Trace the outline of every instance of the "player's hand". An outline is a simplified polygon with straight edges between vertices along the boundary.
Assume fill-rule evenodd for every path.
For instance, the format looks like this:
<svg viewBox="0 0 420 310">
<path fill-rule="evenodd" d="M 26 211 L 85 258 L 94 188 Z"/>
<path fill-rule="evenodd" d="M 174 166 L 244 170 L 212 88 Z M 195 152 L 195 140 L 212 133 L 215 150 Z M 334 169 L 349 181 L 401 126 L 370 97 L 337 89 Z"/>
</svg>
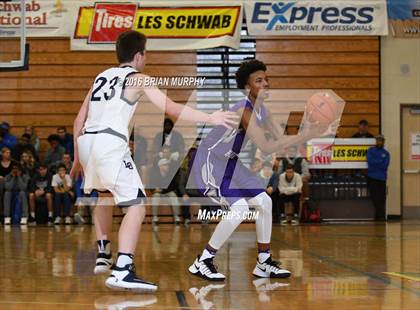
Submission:
<svg viewBox="0 0 420 310">
<path fill-rule="evenodd" d="M 81 165 L 79 161 L 77 160 L 76 159 L 73 163 L 73 165 L 70 172 L 70 176 L 72 179 L 76 179 L 80 176 L 84 177 L 83 176 L 83 170 Z"/>
<path fill-rule="evenodd" d="M 239 123 L 239 115 L 236 114 L 236 112 L 232 112 L 228 111 L 227 112 L 220 110 L 218 110 L 210 115 L 210 123 L 214 125 L 221 125 L 226 127 L 231 130 L 234 125 L 236 127 Z"/>
</svg>

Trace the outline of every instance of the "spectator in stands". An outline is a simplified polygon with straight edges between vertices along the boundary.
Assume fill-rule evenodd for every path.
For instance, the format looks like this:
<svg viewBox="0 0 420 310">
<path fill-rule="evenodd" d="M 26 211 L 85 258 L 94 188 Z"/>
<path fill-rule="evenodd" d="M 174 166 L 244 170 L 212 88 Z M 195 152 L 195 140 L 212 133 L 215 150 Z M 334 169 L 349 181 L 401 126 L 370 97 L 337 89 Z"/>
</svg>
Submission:
<svg viewBox="0 0 420 310">
<path fill-rule="evenodd" d="M 153 224 L 157 224 L 159 221 L 158 215 L 159 211 L 159 207 L 161 202 L 161 198 L 167 198 L 172 208 L 173 212 L 174 219 L 176 224 L 179 224 L 181 220 L 179 216 L 180 212 L 179 208 L 178 193 L 180 192 L 180 188 L 179 183 L 177 178 L 172 178 L 173 173 L 177 167 L 176 164 L 165 158 L 161 158 L 155 166 L 153 167 L 151 175 L 151 184 L 155 186 L 152 197 L 153 201 L 152 212 L 153 216 L 152 221 Z M 169 185 L 170 186 L 166 186 L 170 177 L 172 179 Z"/>
<path fill-rule="evenodd" d="M 23 151 L 20 157 L 20 163 L 22 170 L 23 174 L 27 174 L 31 179 L 33 177 L 36 171 L 37 165 L 36 161 L 31 152 L 29 151 Z"/>
<path fill-rule="evenodd" d="M 136 165 L 139 170 L 139 173 L 143 182 L 147 183 L 146 179 L 147 169 L 147 155 L 148 143 L 146 139 L 146 138 L 141 135 L 135 135 L 134 137 L 134 132 L 130 137 L 129 145 L 132 156 L 133 159 Z"/>
<path fill-rule="evenodd" d="M 261 170 L 258 174 L 262 181 L 265 187 L 266 186 L 267 186 L 273 174 L 273 164 L 269 161 L 265 161 Z"/>
<path fill-rule="evenodd" d="M 293 203 L 293 213 L 294 217 L 291 222 L 293 224 L 298 224 L 299 219 L 300 197 L 302 190 L 302 179 L 300 174 L 294 172 L 294 167 L 292 164 L 288 164 L 284 172 L 280 175 L 278 189 L 279 187 L 281 208 L 282 225 L 287 223 L 286 218 L 285 203 Z"/>
<path fill-rule="evenodd" d="M 12 211 L 14 208 L 16 213 L 16 208 L 19 204 L 21 208 L 21 214 L 20 225 L 27 225 L 28 209 L 27 192 L 28 188 L 29 176 L 22 174 L 21 166 L 17 163 L 15 161 L 12 165 L 12 169 L 11 173 L 6 176 L 4 180 L 4 213 L 5 217 L 4 222 L 5 225 L 11 225 L 11 219 L 13 216 Z"/>
<path fill-rule="evenodd" d="M 1 149 L 0 168 L 0 215 L 4 217 L 3 207 L 3 203 L 4 183 L 4 179 L 7 175 L 11 173 L 12 169 L 12 165 L 13 161 L 11 155 L 11 151 L 8 147 L 4 147 Z"/>
<path fill-rule="evenodd" d="M 35 159 L 35 160 L 39 160 L 38 159 L 37 153 L 33 145 L 30 144 L 30 136 L 27 134 L 23 134 L 19 139 L 18 143 L 15 147 L 12 153 L 12 156 L 14 160 L 19 161 L 23 152 L 30 152 Z"/>
<path fill-rule="evenodd" d="M 48 137 L 48 141 L 50 144 L 50 149 L 48 149 L 46 153 L 45 160 L 44 160 L 47 165 L 53 164 L 62 159 L 63 155 L 66 151 L 65 148 L 60 145 L 60 139 L 57 135 L 53 134 Z"/>
<path fill-rule="evenodd" d="M 38 167 L 37 171 L 31 180 L 29 188 L 29 198 L 30 216 L 29 221 L 34 223 L 37 218 L 41 218 L 42 216 L 37 216 L 37 210 L 41 210 L 43 208 L 47 208 L 48 212 L 48 216 L 47 220 L 49 224 L 53 222 L 53 200 L 51 184 L 52 181 L 46 164 L 42 163 Z M 42 218 L 40 222 L 44 222 Z"/>
<path fill-rule="evenodd" d="M 62 217 L 61 219 L 62 212 L 65 219 L 65 224 L 71 224 L 72 220 L 70 216 L 72 200 L 73 196 L 72 187 L 72 181 L 69 174 L 66 173 L 66 168 L 64 164 L 60 164 L 57 169 L 57 173 L 53 176 L 51 184 L 54 190 L 54 215 L 55 217 L 54 224 L 62 224 Z"/>
<path fill-rule="evenodd" d="M 49 170 L 53 173 L 55 173 L 57 172 L 57 168 L 60 164 L 64 164 L 66 168 L 66 173 L 69 174 L 71 170 L 73 164 L 70 153 L 66 152 L 65 152 L 60 160 L 54 163 L 49 166 Z"/>
<path fill-rule="evenodd" d="M 359 123 L 359 125 L 358 132 L 353 135 L 352 138 L 373 138 L 374 136 L 368 131 L 369 129 L 369 125 L 367 120 L 361 120 Z"/>
<path fill-rule="evenodd" d="M 0 149 L 4 148 L 2 147 L 7 147 L 12 150 L 16 145 L 17 143 L 17 139 L 14 135 L 10 134 L 10 125 L 6 122 L 4 122 L 0 124 Z"/>
<path fill-rule="evenodd" d="M 367 179 L 369 192 L 373 203 L 375 208 L 375 216 L 377 220 L 385 220 L 386 218 L 385 210 L 386 200 L 386 190 L 387 172 L 390 161 L 390 155 L 388 151 L 384 149 L 385 139 L 383 135 L 379 135 L 375 137 L 376 139 L 376 145 L 368 149 L 367 155 L 368 171 L 368 177 Z"/>
<path fill-rule="evenodd" d="M 191 203 L 195 203 L 200 204 L 200 198 L 203 197 L 199 189 L 195 188 L 193 178 L 189 181 L 189 176 L 190 168 L 193 162 L 197 149 L 197 145 L 190 148 L 178 172 L 179 176 L 179 195 L 181 198 L 183 203 L 182 208 L 182 217 L 183 215 L 185 225 L 188 225 L 191 221 L 191 216 L 190 209 Z M 210 211 L 209 206 L 202 206 L 203 210 Z"/>
<path fill-rule="evenodd" d="M 31 143 L 34 147 L 36 151 L 36 154 L 38 154 L 40 149 L 40 139 L 39 139 L 33 126 L 26 126 L 24 130 L 24 134 L 28 134 L 30 137 L 30 145 Z"/>
<path fill-rule="evenodd" d="M 154 154 L 158 154 L 162 146 L 169 146 L 172 158 L 180 161 L 184 158 L 185 146 L 184 140 L 181 134 L 173 129 L 174 125 L 173 121 L 169 118 L 165 118 L 164 123 L 164 128 L 163 132 L 157 134 L 154 139 L 153 146 L 154 150 Z M 159 158 L 162 158 L 161 154 L 159 154 Z"/>
<path fill-rule="evenodd" d="M 65 149 L 67 153 L 71 154 L 71 158 L 73 156 L 74 150 L 73 136 L 66 131 L 66 127 L 58 127 L 57 130 L 57 134 L 59 138 L 59 142 L 61 146 Z"/>
<path fill-rule="evenodd" d="M 297 146 L 291 146 L 286 149 L 286 156 L 281 158 L 279 164 L 279 174 L 283 173 L 288 164 L 293 164 L 294 172 L 299 174 L 301 176 L 303 184 L 302 195 L 305 198 L 309 196 L 309 182 L 311 175 L 309 169 L 309 164 L 306 159 L 301 156 L 298 152 Z"/>
</svg>

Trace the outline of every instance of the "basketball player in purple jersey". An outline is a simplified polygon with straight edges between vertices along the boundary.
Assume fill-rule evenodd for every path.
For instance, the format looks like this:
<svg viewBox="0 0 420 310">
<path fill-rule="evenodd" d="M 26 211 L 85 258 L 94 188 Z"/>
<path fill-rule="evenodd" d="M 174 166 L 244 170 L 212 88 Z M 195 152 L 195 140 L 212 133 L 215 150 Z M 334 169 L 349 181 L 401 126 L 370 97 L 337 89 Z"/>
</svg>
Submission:
<svg viewBox="0 0 420 310">
<path fill-rule="evenodd" d="M 237 88 L 248 91 L 248 96 L 233 106 L 230 110 L 236 112 L 241 118 L 239 128 L 227 130 L 221 126 L 214 127 L 207 136 L 202 140 L 194 160 L 191 170 L 191 176 L 202 193 L 232 212 L 233 216 L 223 218 L 218 224 L 211 238 L 203 251 L 189 268 L 190 273 L 210 281 L 223 281 L 226 277 L 218 271 L 213 262 L 215 255 L 243 220 L 243 215 L 247 213 L 251 204 L 258 210 L 258 217 L 256 221 L 256 228 L 258 251 L 257 263 L 252 275 L 263 278 L 286 278 L 291 276 L 290 271 L 283 269 L 271 257 L 270 248 L 272 225 L 272 199 L 265 191 L 265 184 L 245 166 L 238 158 L 241 149 L 249 139 L 262 151 L 266 153 L 278 152 L 291 145 L 303 143 L 312 138 L 321 136 L 317 124 L 305 122 L 303 131 L 297 136 L 282 136 L 283 129 L 273 121 L 271 114 L 265 106 L 264 101 L 268 96 L 269 83 L 266 74 L 266 65 L 262 62 L 254 59 L 243 62 L 236 73 Z M 276 141 L 268 141 L 265 135 L 265 130 L 271 133 Z M 327 131 L 333 130 L 331 126 Z"/>
</svg>

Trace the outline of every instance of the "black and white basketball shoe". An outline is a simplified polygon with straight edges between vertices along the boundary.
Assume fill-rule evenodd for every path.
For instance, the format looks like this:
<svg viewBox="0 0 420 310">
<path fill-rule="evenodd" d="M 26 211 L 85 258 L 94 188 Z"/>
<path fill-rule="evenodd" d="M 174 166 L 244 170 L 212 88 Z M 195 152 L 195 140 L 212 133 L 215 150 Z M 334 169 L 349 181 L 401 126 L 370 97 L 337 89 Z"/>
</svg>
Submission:
<svg viewBox="0 0 420 310">
<path fill-rule="evenodd" d="M 112 272 L 105 282 L 105 285 L 109 288 L 115 290 L 126 291 L 145 292 L 153 292 L 157 290 L 157 285 L 153 283 L 145 281 L 137 277 L 134 264 L 129 264 L 122 268 L 115 265 L 111 267 Z"/>
<path fill-rule="evenodd" d="M 278 262 L 272 260 L 270 255 L 264 262 L 260 262 L 257 258 L 257 262 L 256 266 L 253 271 L 253 275 L 260 278 L 287 278 L 291 276 L 291 272 L 287 270 L 280 267 Z"/>
<path fill-rule="evenodd" d="M 214 265 L 213 260 L 214 257 L 208 258 L 201 261 L 200 260 L 200 254 L 189 268 L 189 272 L 193 274 L 206 280 L 213 281 L 223 281 L 225 280 L 225 276 L 217 271 L 217 267 Z"/>
</svg>

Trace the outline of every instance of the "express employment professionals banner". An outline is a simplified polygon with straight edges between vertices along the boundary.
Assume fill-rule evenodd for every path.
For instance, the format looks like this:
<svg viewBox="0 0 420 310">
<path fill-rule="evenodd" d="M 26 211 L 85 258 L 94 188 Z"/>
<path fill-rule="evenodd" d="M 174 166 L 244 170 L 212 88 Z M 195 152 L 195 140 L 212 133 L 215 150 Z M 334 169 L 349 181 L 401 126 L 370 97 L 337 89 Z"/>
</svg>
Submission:
<svg viewBox="0 0 420 310">
<path fill-rule="evenodd" d="M 114 50 L 116 39 L 120 33 L 129 30 L 135 30 L 143 33 L 148 37 L 147 50 L 173 50 L 209 48 L 220 46 L 239 47 L 242 18 L 242 2 L 231 1 L 227 2 L 196 2 L 192 1 L 186 2 L 145 2 L 141 1 L 133 3 L 101 2 L 80 5 L 74 27 L 74 32 L 71 38 L 71 50 Z"/>
<path fill-rule="evenodd" d="M 335 139 L 333 144 L 331 144 L 331 139 L 314 139 L 308 142 L 307 147 L 307 158 L 309 162 L 309 167 L 312 169 L 367 169 L 367 151 L 371 146 L 375 145 L 375 138 L 363 138 L 357 139 L 351 138 L 353 139 Z"/>
<path fill-rule="evenodd" d="M 388 0 L 389 21 L 392 34 L 397 37 L 418 38 L 420 37 L 420 0 Z"/>
<path fill-rule="evenodd" d="M 387 11 L 386 0 L 347 1 L 349 0 L 284 0 L 282 1 L 249 1 L 245 2 L 246 21 L 248 30 L 251 35 L 306 35 L 388 35 Z"/>
</svg>

